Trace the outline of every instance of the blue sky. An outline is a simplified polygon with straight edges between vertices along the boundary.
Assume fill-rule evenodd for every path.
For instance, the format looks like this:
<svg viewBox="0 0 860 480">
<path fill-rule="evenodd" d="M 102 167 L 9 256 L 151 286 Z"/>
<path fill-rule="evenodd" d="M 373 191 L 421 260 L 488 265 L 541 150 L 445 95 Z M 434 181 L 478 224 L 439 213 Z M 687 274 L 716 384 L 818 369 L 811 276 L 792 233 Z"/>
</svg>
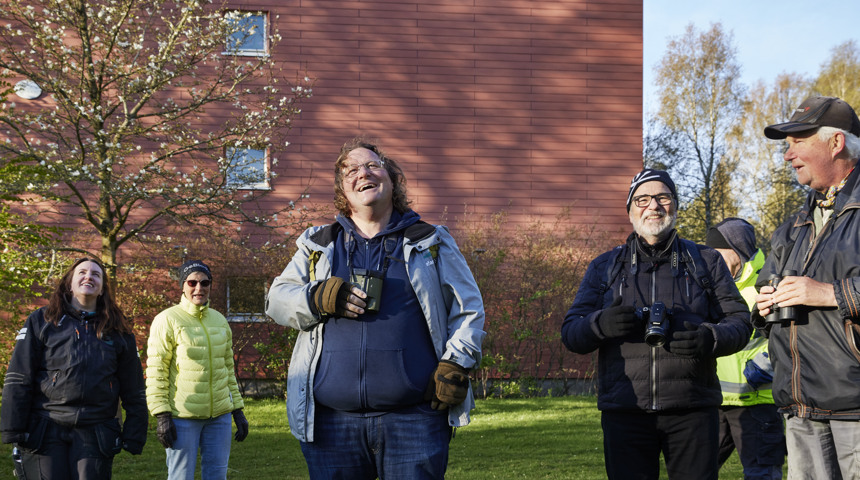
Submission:
<svg viewBox="0 0 860 480">
<path fill-rule="evenodd" d="M 742 81 L 749 85 L 760 79 L 769 84 L 781 72 L 793 72 L 811 76 L 817 73 L 821 65 L 829 56 L 832 48 L 852 38 L 860 44 L 860 4 L 855 0 L 820 0 L 816 1 L 784 0 L 644 0 L 644 40 L 643 73 L 644 103 L 647 113 L 654 102 L 654 67 L 663 56 L 668 38 L 681 35 L 688 24 L 693 23 L 698 31 L 710 28 L 711 23 L 721 22 L 726 31 L 732 31 L 742 69 Z"/>
</svg>

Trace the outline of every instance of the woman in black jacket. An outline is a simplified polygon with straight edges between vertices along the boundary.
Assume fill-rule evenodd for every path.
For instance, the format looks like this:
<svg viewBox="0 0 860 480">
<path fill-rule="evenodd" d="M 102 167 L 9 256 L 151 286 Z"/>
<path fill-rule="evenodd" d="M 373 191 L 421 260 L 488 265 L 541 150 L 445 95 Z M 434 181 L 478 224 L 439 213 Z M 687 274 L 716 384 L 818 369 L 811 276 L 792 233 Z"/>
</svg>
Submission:
<svg viewBox="0 0 860 480">
<path fill-rule="evenodd" d="M 142 369 L 130 323 L 115 303 L 101 263 L 91 257 L 77 260 L 61 279 L 47 306 L 32 313 L 18 334 L 4 383 L 0 413 L 0 433 L 3 443 L 16 443 L 24 459 L 16 468 L 23 468 L 27 478 L 76 479 L 85 480 L 110 479 L 113 456 L 124 448 L 133 454 L 140 454 L 145 443 L 148 418 Z M 122 426 L 118 417 L 118 404 L 121 399 L 126 418 Z"/>
</svg>

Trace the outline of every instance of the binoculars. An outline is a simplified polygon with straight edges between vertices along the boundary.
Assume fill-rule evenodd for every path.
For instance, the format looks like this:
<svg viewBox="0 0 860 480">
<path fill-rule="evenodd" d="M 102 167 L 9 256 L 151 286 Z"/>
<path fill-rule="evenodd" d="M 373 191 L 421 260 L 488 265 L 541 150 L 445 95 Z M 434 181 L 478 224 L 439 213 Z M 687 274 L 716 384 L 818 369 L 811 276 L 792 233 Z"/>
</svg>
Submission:
<svg viewBox="0 0 860 480">
<path fill-rule="evenodd" d="M 795 306 L 781 307 L 774 303 L 771 307 L 771 312 L 766 316 L 765 321 L 767 323 L 781 323 L 796 320 L 796 311 Z M 768 284 L 776 290 L 779 283 L 780 283 L 784 277 L 777 274 L 772 274 L 768 280 Z M 784 270 L 784 276 L 796 276 L 797 272 L 793 270 Z"/>
</svg>

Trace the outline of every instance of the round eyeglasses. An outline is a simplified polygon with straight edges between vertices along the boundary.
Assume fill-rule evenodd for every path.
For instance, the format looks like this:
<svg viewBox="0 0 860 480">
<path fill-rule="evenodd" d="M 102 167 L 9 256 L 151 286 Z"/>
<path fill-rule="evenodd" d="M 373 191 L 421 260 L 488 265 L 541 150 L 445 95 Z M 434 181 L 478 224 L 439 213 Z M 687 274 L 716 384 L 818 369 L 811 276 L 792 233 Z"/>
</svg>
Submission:
<svg viewBox="0 0 860 480">
<path fill-rule="evenodd" d="M 348 164 L 343 167 L 343 175 L 347 178 L 354 178 L 359 175 L 361 168 L 366 169 L 369 173 L 374 174 L 379 172 L 384 169 L 384 165 L 383 161 L 373 160 L 362 164 Z"/>
<path fill-rule="evenodd" d="M 197 280 L 187 280 L 186 283 L 190 288 L 196 288 L 196 287 L 198 283 L 203 287 L 209 287 L 211 284 L 211 280 L 202 280 L 198 282 Z"/>
</svg>

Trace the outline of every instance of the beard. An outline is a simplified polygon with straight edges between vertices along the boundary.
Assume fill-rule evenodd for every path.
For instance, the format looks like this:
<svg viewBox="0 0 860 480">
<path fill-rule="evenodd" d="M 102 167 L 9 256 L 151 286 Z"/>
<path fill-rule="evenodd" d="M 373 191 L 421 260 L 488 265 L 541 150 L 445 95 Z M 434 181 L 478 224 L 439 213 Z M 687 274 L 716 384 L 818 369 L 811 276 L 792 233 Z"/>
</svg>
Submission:
<svg viewBox="0 0 860 480">
<path fill-rule="evenodd" d="M 674 227 L 677 217 L 676 212 L 670 215 L 663 211 L 656 211 L 633 218 L 631 220 L 635 233 L 650 243 L 654 243 L 665 238 Z M 654 221 L 651 217 L 660 216 L 659 221 Z"/>
</svg>

